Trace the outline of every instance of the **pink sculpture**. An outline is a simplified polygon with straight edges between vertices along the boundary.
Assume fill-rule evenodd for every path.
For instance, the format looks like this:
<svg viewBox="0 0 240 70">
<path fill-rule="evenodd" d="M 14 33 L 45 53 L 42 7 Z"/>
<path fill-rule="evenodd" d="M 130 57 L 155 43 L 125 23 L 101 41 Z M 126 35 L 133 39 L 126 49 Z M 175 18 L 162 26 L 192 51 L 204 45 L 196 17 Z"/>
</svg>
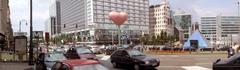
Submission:
<svg viewBox="0 0 240 70">
<path fill-rule="evenodd" d="M 115 24 L 119 26 L 123 24 L 128 18 L 128 14 L 124 12 L 117 12 L 113 11 L 109 13 L 109 17 Z"/>
</svg>

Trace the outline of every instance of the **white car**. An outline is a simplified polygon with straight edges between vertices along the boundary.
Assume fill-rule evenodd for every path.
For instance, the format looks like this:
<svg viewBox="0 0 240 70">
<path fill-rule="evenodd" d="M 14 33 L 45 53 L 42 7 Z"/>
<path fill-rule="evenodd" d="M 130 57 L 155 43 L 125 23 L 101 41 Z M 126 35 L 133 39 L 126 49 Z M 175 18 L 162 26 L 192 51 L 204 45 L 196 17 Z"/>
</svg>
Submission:
<svg viewBox="0 0 240 70">
<path fill-rule="evenodd" d="M 89 49 L 92 51 L 94 52 L 92 53 L 100 53 L 100 46 L 96 45 L 88 45 Z"/>
</svg>

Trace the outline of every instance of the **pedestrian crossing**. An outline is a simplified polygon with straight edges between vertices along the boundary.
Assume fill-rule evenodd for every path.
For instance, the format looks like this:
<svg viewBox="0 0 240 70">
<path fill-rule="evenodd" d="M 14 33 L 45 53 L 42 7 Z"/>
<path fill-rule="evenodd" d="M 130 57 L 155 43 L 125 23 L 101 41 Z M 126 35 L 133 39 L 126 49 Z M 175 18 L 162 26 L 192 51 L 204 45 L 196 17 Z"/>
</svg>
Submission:
<svg viewBox="0 0 240 70">
<path fill-rule="evenodd" d="M 104 56 L 99 60 L 106 60 L 110 59 L 110 56 Z"/>
<path fill-rule="evenodd" d="M 110 59 L 110 55 L 97 55 L 97 56 L 99 59 L 100 60 L 106 61 Z"/>
<path fill-rule="evenodd" d="M 199 66 L 182 66 L 181 68 L 185 69 L 186 70 L 211 70 L 211 69 Z"/>
</svg>

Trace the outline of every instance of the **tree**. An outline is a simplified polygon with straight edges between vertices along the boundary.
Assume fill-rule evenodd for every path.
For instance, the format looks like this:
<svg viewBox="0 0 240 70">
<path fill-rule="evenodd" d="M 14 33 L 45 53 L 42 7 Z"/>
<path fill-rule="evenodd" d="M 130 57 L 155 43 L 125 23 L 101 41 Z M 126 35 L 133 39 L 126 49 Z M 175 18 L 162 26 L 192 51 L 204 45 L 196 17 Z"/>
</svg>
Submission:
<svg viewBox="0 0 240 70">
<path fill-rule="evenodd" d="M 151 38 L 151 43 L 152 45 L 156 45 L 156 40 L 157 40 L 155 35 L 152 35 Z"/>
<path fill-rule="evenodd" d="M 162 44 L 161 41 L 161 36 L 159 35 L 157 35 L 156 42 L 157 45 L 161 45 Z"/>
</svg>

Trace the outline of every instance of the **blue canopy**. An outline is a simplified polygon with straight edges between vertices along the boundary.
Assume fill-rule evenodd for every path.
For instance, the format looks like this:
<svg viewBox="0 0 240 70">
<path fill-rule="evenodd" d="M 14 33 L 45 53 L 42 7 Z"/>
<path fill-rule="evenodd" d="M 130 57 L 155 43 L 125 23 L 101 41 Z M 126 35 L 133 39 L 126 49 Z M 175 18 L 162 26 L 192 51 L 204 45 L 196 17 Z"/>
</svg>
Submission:
<svg viewBox="0 0 240 70">
<path fill-rule="evenodd" d="M 198 48 L 207 48 L 209 45 L 209 43 L 203 35 L 197 30 L 193 33 L 192 34 L 188 39 L 187 42 L 184 43 L 183 47 L 184 49 L 193 48 L 190 44 L 190 41 L 193 40 L 197 40 L 198 42 Z"/>
</svg>

